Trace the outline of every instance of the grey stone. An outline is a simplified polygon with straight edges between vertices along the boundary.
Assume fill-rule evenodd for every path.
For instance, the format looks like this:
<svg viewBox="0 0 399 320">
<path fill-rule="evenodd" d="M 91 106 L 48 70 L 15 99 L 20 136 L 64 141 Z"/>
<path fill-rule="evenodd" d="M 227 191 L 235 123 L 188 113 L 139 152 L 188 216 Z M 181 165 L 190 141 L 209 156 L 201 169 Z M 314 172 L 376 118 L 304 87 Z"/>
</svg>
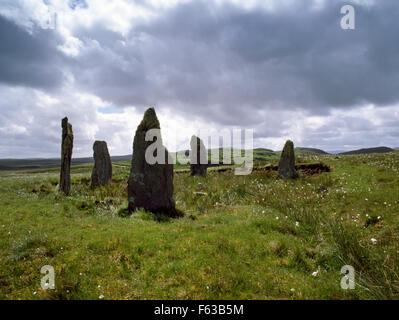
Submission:
<svg viewBox="0 0 399 320">
<path fill-rule="evenodd" d="M 180 215 L 175 208 L 175 202 L 173 198 L 173 163 L 166 148 L 162 145 L 162 141 L 157 141 L 162 146 L 156 150 L 165 156 L 165 163 L 160 163 L 150 164 L 146 161 L 145 154 L 147 149 L 154 141 L 145 141 L 145 137 L 148 130 L 153 129 L 160 129 L 160 125 L 155 112 L 154 108 L 149 108 L 145 113 L 142 121 L 136 131 L 133 144 L 133 152 L 130 176 L 128 182 L 128 197 L 129 203 L 128 208 L 130 213 L 131 212 L 141 208 L 154 213 L 161 213 L 170 216 L 175 216 Z"/>
<path fill-rule="evenodd" d="M 106 141 L 95 141 L 93 145 L 93 151 L 94 165 L 91 178 L 91 186 L 94 187 L 107 184 L 112 178 L 112 164 L 110 156 L 108 150 Z"/>
<path fill-rule="evenodd" d="M 61 161 L 60 184 L 60 189 L 65 195 L 69 195 L 70 191 L 70 171 L 71 161 L 73 146 L 73 136 L 72 125 L 68 122 L 68 118 L 66 117 L 62 119 L 62 138 L 61 157 Z"/>
<path fill-rule="evenodd" d="M 279 163 L 278 172 L 279 177 L 284 179 L 291 178 L 296 178 L 299 176 L 298 175 L 295 168 L 295 162 L 294 145 L 292 141 L 288 140 L 287 140 L 283 149 Z"/>
<path fill-rule="evenodd" d="M 191 174 L 192 176 L 197 175 L 206 176 L 208 164 L 208 156 L 207 151 L 204 145 L 202 140 L 194 135 L 191 138 L 190 145 L 191 149 L 190 156 L 190 168 Z"/>
</svg>

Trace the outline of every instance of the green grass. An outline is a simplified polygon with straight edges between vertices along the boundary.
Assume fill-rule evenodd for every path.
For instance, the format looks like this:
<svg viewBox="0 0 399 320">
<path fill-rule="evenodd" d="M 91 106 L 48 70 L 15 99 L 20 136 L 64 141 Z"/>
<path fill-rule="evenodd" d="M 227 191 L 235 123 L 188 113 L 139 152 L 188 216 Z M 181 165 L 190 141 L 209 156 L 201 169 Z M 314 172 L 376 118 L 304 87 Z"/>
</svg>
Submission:
<svg viewBox="0 0 399 320">
<path fill-rule="evenodd" d="M 305 177 L 292 181 L 278 180 L 275 171 L 257 171 L 248 176 L 234 176 L 232 171 L 220 172 L 210 169 L 207 177 L 191 177 L 184 172 L 174 175 L 176 207 L 185 213 L 185 217 L 177 219 L 160 219 L 147 212 L 142 211 L 126 216 L 129 163 L 115 163 L 112 184 L 94 190 L 90 188 L 91 165 L 73 166 L 71 195 L 66 197 L 56 191 L 59 175 L 58 169 L 39 170 L 27 172 L 1 172 L 0 180 L 0 299 L 98 299 L 101 294 L 106 299 L 388 299 L 399 298 L 399 151 L 389 154 L 345 156 L 317 155 L 299 155 L 298 162 L 322 161 L 333 168 L 333 172 Z M 356 271 L 356 289 L 346 291 L 340 288 L 341 268 L 345 264 L 352 265 Z M 40 268 L 45 265 L 54 266 L 56 290 L 44 290 L 40 288 Z M 204 186 L 198 190 L 199 181 Z M 207 194 L 195 194 L 196 190 Z M 374 245 L 371 238 L 378 239 Z M 317 270 L 318 276 L 311 276 Z"/>
</svg>

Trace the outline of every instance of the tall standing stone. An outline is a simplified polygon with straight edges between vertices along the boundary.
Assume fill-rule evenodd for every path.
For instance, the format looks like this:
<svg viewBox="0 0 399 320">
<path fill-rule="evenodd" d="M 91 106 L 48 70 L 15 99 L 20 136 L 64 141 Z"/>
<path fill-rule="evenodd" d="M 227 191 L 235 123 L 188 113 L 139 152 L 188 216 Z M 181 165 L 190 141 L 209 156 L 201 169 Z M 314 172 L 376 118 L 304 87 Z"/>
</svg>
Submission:
<svg viewBox="0 0 399 320">
<path fill-rule="evenodd" d="M 288 140 L 287 140 L 283 149 L 279 163 L 278 174 L 280 178 L 296 178 L 299 176 L 298 175 L 295 169 L 295 162 L 294 145 L 292 141 Z"/>
<path fill-rule="evenodd" d="M 178 215 L 173 197 L 173 163 L 166 148 L 162 145 L 162 141 L 160 133 L 160 125 L 155 112 L 154 108 L 148 108 L 145 113 L 142 121 L 136 131 L 133 144 L 133 151 L 130 176 L 128 182 L 128 199 L 129 203 L 128 208 L 130 213 L 140 208 L 155 213 L 161 213 L 170 216 L 174 216 Z M 156 156 L 160 156 L 165 160 L 162 162 L 156 162 L 152 164 L 146 160 L 146 151 L 148 147 L 154 143 L 156 141 L 158 146 L 155 152 Z M 155 141 L 145 141 L 146 133 L 152 129 L 156 129 L 159 134 Z"/>
<path fill-rule="evenodd" d="M 69 195 L 70 191 L 70 170 L 72 154 L 73 144 L 73 136 L 72 125 L 68 122 L 68 118 L 66 117 L 62 119 L 62 137 L 61 160 L 60 184 L 60 189 L 65 195 Z"/>
<path fill-rule="evenodd" d="M 112 178 L 112 165 L 110 156 L 108 150 L 106 141 L 95 141 L 93 145 L 93 151 L 94 165 L 91 178 L 91 186 L 94 187 L 107 184 Z"/>
<path fill-rule="evenodd" d="M 191 174 L 192 176 L 197 175 L 205 176 L 207 171 L 208 162 L 208 158 L 207 151 L 204 145 L 202 140 L 194 135 L 191 138 L 190 145 L 191 149 L 190 158 L 190 166 Z"/>
</svg>

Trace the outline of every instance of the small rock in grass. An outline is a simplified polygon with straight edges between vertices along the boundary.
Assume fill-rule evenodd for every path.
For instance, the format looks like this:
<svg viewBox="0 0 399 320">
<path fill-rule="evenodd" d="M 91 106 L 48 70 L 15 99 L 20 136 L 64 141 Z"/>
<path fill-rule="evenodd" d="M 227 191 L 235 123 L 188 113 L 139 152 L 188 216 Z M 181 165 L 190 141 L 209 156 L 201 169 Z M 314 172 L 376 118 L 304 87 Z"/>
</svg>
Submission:
<svg viewBox="0 0 399 320">
<path fill-rule="evenodd" d="M 204 192 L 194 192 L 195 195 L 204 196 L 208 194 Z"/>
</svg>

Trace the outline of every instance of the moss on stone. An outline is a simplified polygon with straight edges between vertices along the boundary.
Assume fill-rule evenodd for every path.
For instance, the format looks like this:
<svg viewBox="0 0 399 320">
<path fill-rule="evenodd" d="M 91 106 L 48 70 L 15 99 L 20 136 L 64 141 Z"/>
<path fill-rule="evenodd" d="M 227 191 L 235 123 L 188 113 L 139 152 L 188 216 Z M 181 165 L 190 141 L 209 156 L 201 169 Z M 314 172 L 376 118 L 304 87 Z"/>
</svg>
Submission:
<svg viewBox="0 0 399 320">
<path fill-rule="evenodd" d="M 143 119 L 137 129 L 137 131 L 146 131 L 150 129 L 160 129 L 160 124 L 156 114 L 154 108 L 150 108 L 145 111 Z"/>
</svg>

